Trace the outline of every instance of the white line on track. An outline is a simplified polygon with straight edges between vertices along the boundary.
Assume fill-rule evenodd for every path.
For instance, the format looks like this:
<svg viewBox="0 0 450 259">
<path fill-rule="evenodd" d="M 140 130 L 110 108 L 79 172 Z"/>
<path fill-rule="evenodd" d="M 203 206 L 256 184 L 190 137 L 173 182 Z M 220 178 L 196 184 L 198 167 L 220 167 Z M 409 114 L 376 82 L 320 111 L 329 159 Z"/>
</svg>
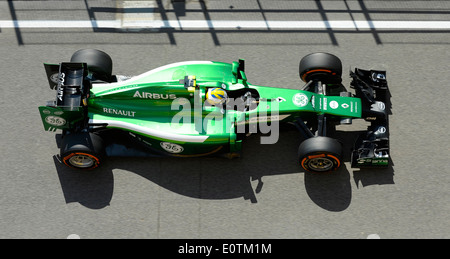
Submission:
<svg viewBox="0 0 450 259">
<path fill-rule="evenodd" d="M 450 21 L 376 21 L 354 20 L 307 21 L 247 21 L 203 20 L 146 20 L 142 21 L 136 20 L 127 21 L 123 20 L 79 20 L 75 21 L 59 20 L 0 20 L 0 28 L 82 28 L 105 29 L 137 29 L 141 28 L 158 29 L 174 29 L 178 30 L 189 29 L 263 29 L 284 30 L 301 29 L 305 30 L 326 29 L 336 29 L 359 30 L 375 29 L 428 30 L 450 30 Z"/>
</svg>

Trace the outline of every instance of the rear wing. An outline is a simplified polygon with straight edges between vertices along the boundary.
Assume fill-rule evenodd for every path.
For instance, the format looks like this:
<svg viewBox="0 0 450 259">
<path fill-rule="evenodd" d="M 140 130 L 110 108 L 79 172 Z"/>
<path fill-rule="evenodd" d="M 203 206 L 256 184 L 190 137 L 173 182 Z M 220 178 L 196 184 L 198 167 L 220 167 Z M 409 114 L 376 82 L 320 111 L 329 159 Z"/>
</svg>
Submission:
<svg viewBox="0 0 450 259">
<path fill-rule="evenodd" d="M 49 83 L 50 89 L 54 90 L 56 87 L 58 83 L 59 79 L 59 73 L 60 65 L 58 64 L 52 64 L 44 63 L 45 70 L 47 75 L 47 78 Z"/>
<path fill-rule="evenodd" d="M 48 101 L 45 106 L 40 106 L 39 110 L 45 131 L 54 131 L 58 129 L 64 130 L 73 128 L 77 125 L 85 120 L 87 97 L 90 87 L 90 82 L 86 78 L 88 74 L 87 65 L 84 63 L 74 63 L 66 62 L 58 65 L 54 64 L 44 64 L 50 89 L 56 90 L 56 98 L 52 101 Z"/>
</svg>

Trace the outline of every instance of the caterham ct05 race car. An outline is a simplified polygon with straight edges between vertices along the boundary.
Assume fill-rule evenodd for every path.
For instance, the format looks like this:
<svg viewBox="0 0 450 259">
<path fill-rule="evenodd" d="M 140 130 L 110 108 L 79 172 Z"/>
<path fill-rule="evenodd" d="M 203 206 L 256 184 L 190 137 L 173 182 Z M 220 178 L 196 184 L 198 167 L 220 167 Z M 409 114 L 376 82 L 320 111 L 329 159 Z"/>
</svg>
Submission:
<svg viewBox="0 0 450 259">
<path fill-rule="evenodd" d="M 355 139 L 354 148 L 351 152 L 351 167 L 385 167 L 389 165 L 389 142 L 387 102 L 389 95 L 385 71 L 355 69 L 350 72 L 352 93 L 342 85 L 342 64 L 339 58 L 329 53 L 318 52 L 307 55 L 300 60 L 299 73 L 301 80 L 306 84 L 297 89 L 271 87 L 254 85 L 247 81 L 244 59 L 230 63 L 207 61 L 192 61 L 169 64 L 132 77 L 112 74 L 112 61 L 109 55 L 102 51 L 93 49 L 84 49 L 74 52 L 70 61 L 57 64 L 44 64 L 51 89 L 56 90 L 56 99 L 38 108 L 46 131 L 62 130 L 58 160 L 71 168 L 86 169 L 98 168 L 106 157 L 118 155 L 131 155 L 188 157 L 214 155 L 234 157 L 239 155 L 243 141 L 250 133 L 261 133 L 261 144 L 277 143 L 280 123 L 287 123 L 295 126 L 304 138 L 298 149 L 298 162 L 305 171 L 320 173 L 334 171 L 343 164 L 343 143 L 332 135 L 337 125 L 351 124 L 353 119 L 362 119 L 371 122 L 366 131 Z"/>
</svg>

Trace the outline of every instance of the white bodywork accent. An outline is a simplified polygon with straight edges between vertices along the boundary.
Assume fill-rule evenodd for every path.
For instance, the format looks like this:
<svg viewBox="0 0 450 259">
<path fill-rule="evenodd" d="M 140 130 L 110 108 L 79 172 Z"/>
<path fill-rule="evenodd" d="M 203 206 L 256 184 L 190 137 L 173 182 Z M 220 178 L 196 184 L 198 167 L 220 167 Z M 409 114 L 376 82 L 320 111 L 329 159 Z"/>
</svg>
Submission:
<svg viewBox="0 0 450 259">
<path fill-rule="evenodd" d="M 105 83 L 93 84 L 93 89 L 94 87 L 96 91 L 102 90 L 104 90 L 100 88 L 104 87 L 108 89 L 121 86 L 126 82 L 127 85 L 131 85 L 136 82 L 143 78 L 147 77 L 155 73 L 171 68 L 186 65 L 191 65 L 200 64 L 198 65 L 207 64 L 211 64 L 214 62 L 208 61 L 183 61 L 185 62 L 180 62 L 174 63 L 159 67 L 139 75 L 132 77 L 129 79 L 124 81 L 112 83 Z M 151 83 L 150 81 L 147 83 Z"/>
<path fill-rule="evenodd" d="M 209 136 L 190 135 L 186 135 L 171 133 L 163 131 L 157 130 L 127 122 L 112 120 L 98 120 L 90 119 L 89 123 L 98 124 L 106 124 L 110 127 L 113 127 L 125 129 L 133 131 L 147 135 L 168 140 L 186 142 L 203 143 Z"/>
</svg>

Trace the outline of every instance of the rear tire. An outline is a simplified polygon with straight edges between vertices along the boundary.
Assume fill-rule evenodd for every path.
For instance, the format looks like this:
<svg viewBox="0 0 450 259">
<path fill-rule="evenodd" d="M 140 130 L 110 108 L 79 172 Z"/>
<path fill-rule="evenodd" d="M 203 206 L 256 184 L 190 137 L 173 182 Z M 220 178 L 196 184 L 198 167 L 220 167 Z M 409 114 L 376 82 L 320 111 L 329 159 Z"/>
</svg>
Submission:
<svg viewBox="0 0 450 259">
<path fill-rule="evenodd" d="M 72 168 L 81 169 L 93 169 L 98 167 L 102 163 L 104 155 L 104 148 L 103 141 L 101 137 L 95 134 L 91 133 L 73 133 L 65 136 L 62 140 L 60 152 L 61 157 L 61 161 L 67 166 Z"/>
<path fill-rule="evenodd" d="M 299 162 L 303 169 L 309 172 L 318 173 L 322 173 L 331 172 L 337 170 L 341 166 L 342 152 L 342 147 L 341 143 L 334 139 L 327 137 L 318 136 L 310 138 L 302 142 L 299 147 L 298 154 L 298 158 Z"/>
<path fill-rule="evenodd" d="M 330 84 L 342 83 L 342 63 L 340 59 L 336 56 L 329 53 L 319 52 L 316 53 L 312 53 L 302 58 L 299 65 L 299 73 L 300 77 L 304 82 L 308 82 L 312 80 L 318 80 L 323 83 Z"/>
<path fill-rule="evenodd" d="M 102 80 L 107 82 L 111 82 L 112 76 L 112 71 L 113 65 L 111 57 L 106 53 L 102 51 L 94 49 L 82 49 L 77 51 L 73 54 L 71 58 L 70 62 L 86 63 L 90 72 L 92 72 L 95 79 Z"/>
</svg>

